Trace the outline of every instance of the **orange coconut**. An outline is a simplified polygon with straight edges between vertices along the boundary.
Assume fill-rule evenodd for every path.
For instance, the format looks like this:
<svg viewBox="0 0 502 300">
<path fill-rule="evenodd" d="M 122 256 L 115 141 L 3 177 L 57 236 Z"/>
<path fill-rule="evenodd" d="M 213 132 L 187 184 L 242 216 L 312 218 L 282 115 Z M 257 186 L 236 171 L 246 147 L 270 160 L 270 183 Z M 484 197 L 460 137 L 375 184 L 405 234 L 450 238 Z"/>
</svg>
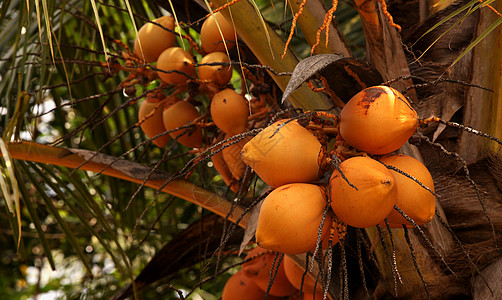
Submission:
<svg viewBox="0 0 502 300">
<path fill-rule="evenodd" d="M 315 248 L 319 230 L 327 202 L 322 188 L 316 185 L 305 183 L 292 183 L 277 188 L 270 193 L 265 199 L 260 210 L 256 232 L 256 240 L 259 245 L 264 248 L 288 254 L 295 254 L 304 253 Z M 322 239 L 328 234 L 332 220 L 330 211 L 323 225 L 321 236 Z"/>
<path fill-rule="evenodd" d="M 215 94 L 212 99 L 210 109 L 213 120 L 218 127 L 227 134 L 234 135 L 241 133 L 245 131 L 249 115 L 248 102 L 245 98 L 232 89 L 227 88 Z"/>
<path fill-rule="evenodd" d="M 330 240 L 331 237 L 331 247 L 335 246 L 339 241 L 338 234 L 337 230 L 335 229 L 332 230 L 331 225 L 332 227 L 332 223 L 328 223 L 324 226 L 328 226 L 330 227 L 329 232 L 325 235 L 323 237 L 321 241 L 320 247 L 322 247 L 322 250 L 325 250 L 328 249 Z M 315 249 L 315 247 L 311 249 L 310 252 L 314 253 Z M 333 235 L 334 236 L 330 237 L 332 232 L 333 230 Z M 318 252 L 319 250 L 320 252 L 321 248 L 318 248 Z M 328 220 L 333 220 L 331 219 L 330 219 Z"/>
<path fill-rule="evenodd" d="M 333 221 L 332 214 L 332 210 L 329 210 L 327 218 L 325 222 L 325 226 L 329 227 L 328 231 L 325 235 L 324 232 L 318 248 L 317 245 L 317 241 L 316 244 L 313 248 L 309 250 L 312 254 L 313 253 L 315 252 L 317 247 L 317 251 L 327 250 L 329 248 L 330 244 L 329 243 L 331 238 L 331 247 L 334 247 L 339 241 L 338 235 L 338 231 L 334 228 L 333 227 Z M 323 186 L 323 192 L 325 193 L 326 190 Z M 332 237 L 330 236 L 333 235 Z"/>
<path fill-rule="evenodd" d="M 391 169 L 398 189 L 396 205 L 406 213 L 417 225 L 422 225 L 432 220 L 435 214 L 435 196 L 417 183 L 411 179 Z M 415 178 L 429 189 L 434 192 L 434 183 L 431 175 L 427 168 L 418 160 L 410 156 L 402 154 L 390 155 L 384 156 L 379 160 L 386 164 L 394 167 L 410 175 Z M 412 225 L 400 213 L 393 209 L 387 217 L 389 222 L 392 227 L 402 227 L 401 224 Z"/>
<path fill-rule="evenodd" d="M 273 187 L 278 187 L 288 183 L 303 182 L 311 182 L 319 179 L 320 174 L 319 161 L 323 154 L 321 145 L 315 136 L 295 121 L 290 122 L 283 126 L 276 132 L 280 125 L 287 121 L 281 120 L 267 127 L 244 146 L 241 152 L 242 159 L 247 164 L 257 173 L 259 177 L 269 185 Z"/>
<path fill-rule="evenodd" d="M 183 83 L 196 76 L 196 72 L 193 59 L 188 52 L 179 47 L 171 47 L 162 52 L 158 58 L 157 63 L 157 73 L 162 81 L 168 84 L 179 84 Z"/>
<path fill-rule="evenodd" d="M 295 260 L 285 255 L 283 262 L 286 276 L 289 281 L 297 290 L 301 290 L 305 293 L 313 294 L 315 292 L 323 294 L 322 285 L 320 280 L 316 281 L 316 280 L 311 273 L 305 272 L 305 269 L 300 266 Z M 301 285 L 303 280 L 303 286 Z"/>
<path fill-rule="evenodd" d="M 402 146 L 411 136 L 415 131 L 419 124 L 419 120 L 416 112 L 404 96 L 395 89 L 385 86 L 375 86 L 364 89 L 354 96 L 343 108 L 340 115 L 340 134 L 347 143 L 360 150 L 373 154 L 386 154 L 396 150 Z"/>
<path fill-rule="evenodd" d="M 247 254 L 246 259 L 251 259 L 250 261 L 243 264 L 242 267 L 242 271 L 248 276 L 253 279 L 260 289 L 266 292 L 269 282 L 270 274 L 276 253 L 272 252 L 260 247 L 256 247 Z M 291 284 L 286 277 L 283 264 L 279 265 L 278 270 L 277 265 L 278 260 L 276 260 L 274 272 L 277 270 L 277 274 L 270 290 L 270 295 L 279 296 L 288 296 L 294 294 L 296 290 Z"/>
<path fill-rule="evenodd" d="M 231 173 L 229 168 L 224 159 L 222 151 L 221 151 L 212 155 L 211 159 L 216 170 L 221 176 L 226 185 L 230 187 L 230 188 L 233 192 L 237 192 L 239 187 L 239 184 L 235 181 L 233 180 L 232 173 Z"/>
<path fill-rule="evenodd" d="M 344 179 L 339 171 L 335 170 L 330 178 L 329 191 L 331 202 L 331 206 L 335 214 L 341 221 L 350 226 L 364 228 L 376 225 L 383 221 L 391 211 L 396 202 L 397 193 L 397 189 L 393 175 L 386 167 L 377 161 L 368 157 L 352 157 L 342 162 L 339 166 L 346 179 Z M 348 180 L 354 186 L 350 186 L 347 182 Z"/>
<path fill-rule="evenodd" d="M 320 292 L 315 294 L 309 293 L 302 293 L 301 297 L 299 293 L 298 293 L 291 297 L 290 298 L 289 300 L 323 300 L 323 294 L 324 293 Z M 328 295 L 327 299 L 331 299 Z"/>
<path fill-rule="evenodd" d="M 168 108 L 164 109 L 163 114 L 163 122 L 167 131 L 172 130 L 182 126 L 187 125 L 200 116 L 198 111 L 193 105 L 185 101 L 180 101 Z M 195 128 L 185 128 L 173 131 L 169 134 L 173 138 L 177 138 L 178 142 L 188 147 L 195 148 L 201 148 L 203 139 L 202 134 L 202 130 L 199 126 Z"/>
<path fill-rule="evenodd" d="M 233 178 L 240 180 L 243 178 L 246 168 L 245 164 L 240 157 L 240 153 L 245 144 L 251 139 L 251 137 L 247 137 L 236 143 L 224 148 L 222 151 L 224 159 L 231 173 Z M 227 134 L 226 138 L 230 137 Z"/>
<path fill-rule="evenodd" d="M 150 138 L 152 138 L 166 131 L 164 125 L 162 116 L 164 108 L 167 103 L 161 103 L 159 99 L 154 97 L 147 97 L 141 104 L 138 113 L 138 121 L 141 122 L 140 126 L 143 132 Z M 164 135 L 153 140 L 153 143 L 159 147 L 163 147 L 167 144 L 170 139 L 169 133 Z M 154 113 L 151 115 L 149 114 Z"/>
<path fill-rule="evenodd" d="M 224 287 L 222 296 L 222 300 L 233 300 L 237 299 L 248 300 L 259 300 L 264 299 L 266 293 L 261 289 L 258 286 L 253 279 L 249 277 L 241 270 L 236 273 L 229 278 Z M 276 300 L 281 299 L 274 296 L 268 296 L 267 299 Z"/>
<path fill-rule="evenodd" d="M 175 36 L 174 31 L 175 25 L 175 21 L 172 15 L 167 15 L 152 21 L 158 24 L 147 23 L 140 28 L 136 37 L 134 44 L 134 52 L 139 58 L 144 60 L 147 63 L 155 62 L 163 51 L 175 45 Z M 164 28 L 160 27 L 159 25 L 163 26 Z"/>
<path fill-rule="evenodd" d="M 216 52 L 226 52 L 225 43 L 228 50 L 235 46 L 236 35 L 235 30 L 232 24 L 227 21 L 223 15 L 219 12 L 217 12 L 207 18 L 204 22 L 201 28 L 200 35 L 201 46 L 203 50 L 207 53 Z"/>
<path fill-rule="evenodd" d="M 199 79 L 204 80 L 210 81 L 220 86 L 224 86 L 228 84 L 232 76 L 233 69 L 231 65 L 219 65 L 202 65 L 198 67 Z M 203 57 L 200 62 L 201 64 L 220 63 L 230 63 L 230 59 L 225 53 L 221 52 L 212 52 Z"/>
</svg>

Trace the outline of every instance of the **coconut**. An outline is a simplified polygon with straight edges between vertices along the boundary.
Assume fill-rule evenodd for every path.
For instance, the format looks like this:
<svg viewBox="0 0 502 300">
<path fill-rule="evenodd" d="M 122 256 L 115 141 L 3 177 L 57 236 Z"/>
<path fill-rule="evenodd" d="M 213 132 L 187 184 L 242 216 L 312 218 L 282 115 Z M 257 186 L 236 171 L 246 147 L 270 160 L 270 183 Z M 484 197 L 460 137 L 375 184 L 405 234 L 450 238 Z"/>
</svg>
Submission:
<svg viewBox="0 0 502 300">
<path fill-rule="evenodd" d="M 219 86 L 226 86 L 229 82 L 232 76 L 233 69 L 231 65 L 225 65 L 202 65 L 198 67 L 199 79 L 212 82 Z M 200 64 L 221 63 L 230 63 L 230 59 L 225 53 L 221 52 L 214 52 L 208 54 L 201 59 Z"/>
<path fill-rule="evenodd" d="M 163 111 L 166 106 L 166 103 L 162 103 L 158 98 L 152 97 L 146 97 L 144 101 L 141 104 L 138 113 L 138 121 L 141 122 L 140 127 L 145 134 L 150 138 L 152 138 L 166 131 L 163 121 Z M 167 144 L 170 139 L 169 133 L 152 140 L 152 142 L 159 147 L 163 147 Z M 169 107 L 172 104 L 168 104 Z M 149 114 L 154 113 L 151 115 Z"/>
<path fill-rule="evenodd" d="M 235 30 L 232 24 L 227 21 L 224 16 L 220 12 L 216 12 L 207 18 L 204 22 L 201 28 L 200 34 L 201 46 L 203 50 L 207 53 L 218 51 L 219 52 L 223 52 L 234 47 L 236 38 Z"/>
<path fill-rule="evenodd" d="M 434 192 L 434 183 L 431 175 L 427 168 L 418 160 L 410 156 L 402 154 L 390 155 L 384 156 L 379 160 L 388 165 L 395 167 L 416 179 L 431 191 L 429 191 L 410 178 L 393 170 L 390 171 L 394 176 L 397 188 L 397 200 L 396 205 L 402 210 L 418 225 L 422 225 L 432 220 L 435 214 L 435 196 L 430 192 Z M 392 227 L 402 227 L 402 224 L 413 225 L 403 217 L 400 213 L 392 209 L 388 217 L 388 221 Z"/>
<path fill-rule="evenodd" d="M 391 211 L 396 203 L 397 193 L 397 189 L 394 177 L 390 171 L 383 165 L 377 161 L 368 157 L 352 157 L 342 162 L 339 166 L 342 173 L 338 170 L 334 170 L 329 183 L 329 193 L 331 201 L 331 206 L 335 214 L 341 221 L 350 226 L 362 228 L 370 227 L 378 224 L 384 221 Z"/>
<path fill-rule="evenodd" d="M 324 154 L 322 146 L 315 136 L 295 121 L 282 125 L 287 121 L 281 120 L 267 127 L 244 146 L 241 152 L 241 156 L 244 162 L 252 168 L 264 182 L 273 187 L 278 187 L 289 183 L 312 182 L 319 179 L 321 174 L 319 164 Z"/>
<path fill-rule="evenodd" d="M 171 47 L 162 52 L 159 57 L 157 61 L 157 73 L 161 80 L 165 83 L 175 85 L 184 83 L 190 79 L 196 77 L 196 72 L 193 59 L 188 52 L 179 47 Z"/>
<path fill-rule="evenodd" d="M 237 93 L 232 89 L 227 88 L 215 94 L 211 101 L 211 108 L 210 106 L 211 115 L 215 124 L 224 132 L 232 136 L 238 134 L 245 132 L 249 114 L 248 102 L 244 97 Z"/>
<path fill-rule="evenodd" d="M 141 59 L 148 63 L 155 62 L 163 51 L 175 45 L 175 36 L 174 31 L 175 25 L 175 21 L 172 15 L 167 15 L 154 20 L 152 23 L 147 23 L 141 27 L 135 39 L 133 52 Z"/>
<path fill-rule="evenodd" d="M 264 248 L 288 254 L 295 254 L 304 253 L 315 248 L 319 231 L 327 203 L 323 189 L 317 185 L 305 183 L 295 183 L 282 186 L 272 191 L 264 200 L 260 210 L 258 221 L 257 229 L 255 234 L 257 243 Z M 321 239 L 328 235 L 332 220 L 331 213 L 329 210 L 322 228 Z"/>
<path fill-rule="evenodd" d="M 256 247 L 247 254 L 246 259 L 252 259 L 242 265 L 242 271 L 248 276 L 253 279 L 261 290 L 266 291 L 270 280 L 270 275 L 276 253 L 272 252 L 260 247 Z M 280 264 L 277 270 L 277 274 L 269 292 L 272 296 L 288 296 L 294 294 L 296 290 L 291 284 L 286 277 L 283 264 Z M 277 261 L 275 264 L 275 268 L 277 268 Z"/>
<path fill-rule="evenodd" d="M 163 114 L 163 122 L 167 131 L 172 130 L 182 126 L 187 125 L 200 116 L 196 108 L 191 104 L 185 101 L 180 101 L 168 108 L 164 109 Z M 177 138 L 178 142 L 188 147 L 195 148 L 201 148 L 203 139 L 202 134 L 202 129 L 199 127 L 194 128 L 187 128 L 176 130 L 170 133 L 171 138 Z"/>
<path fill-rule="evenodd" d="M 373 154 L 387 154 L 398 149 L 408 140 L 418 127 L 419 123 L 418 115 L 404 96 L 395 89 L 385 86 L 374 86 L 363 90 L 351 98 L 351 100 L 345 105 L 340 114 L 340 135 L 350 145 L 362 151 Z"/>
</svg>

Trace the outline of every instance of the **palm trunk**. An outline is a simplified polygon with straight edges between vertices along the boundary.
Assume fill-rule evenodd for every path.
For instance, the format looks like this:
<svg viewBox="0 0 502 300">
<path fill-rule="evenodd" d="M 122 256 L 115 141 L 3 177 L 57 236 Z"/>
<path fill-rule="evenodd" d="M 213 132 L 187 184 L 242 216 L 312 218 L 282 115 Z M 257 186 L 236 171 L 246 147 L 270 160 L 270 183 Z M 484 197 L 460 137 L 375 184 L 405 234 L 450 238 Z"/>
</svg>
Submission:
<svg viewBox="0 0 502 300">
<path fill-rule="evenodd" d="M 502 59 L 501 55 L 502 31 L 500 27 L 484 38 L 473 50 L 472 73 L 472 83 L 481 85 L 494 91 L 489 92 L 474 88 L 469 89 L 465 107 L 464 124 L 497 137 L 502 137 Z M 500 299 L 502 295 L 502 286 L 499 284 L 502 272 L 502 259 L 496 259 L 478 275 L 472 279 L 473 299 Z M 492 155 L 500 155 L 501 146 L 495 142 L 467 133 L 463 133 L 460 139 L 459 148 L 460 155 L 469 163 L 473 163 Z M 477 36 L 481 35 L 484 31 L 500 17 L 488 8 L 482 8 L 480 14 L 477 29 Z M 489 213 L 495 226 L 495 232 L 498 236 L 500 229 L 497 225 L 500 220 Z M 498 11 L 502 11 L 502 3 L 494 1 L 493 6 Z M 487 206 L 491 206 L 492 198 L 484 198 Z M 502 182 L 500 175 L 492 173 L 496 179 L 498 183 Z M 492 192 L 500 199 L 501 195 L 500 190 Z"/>
</svg>

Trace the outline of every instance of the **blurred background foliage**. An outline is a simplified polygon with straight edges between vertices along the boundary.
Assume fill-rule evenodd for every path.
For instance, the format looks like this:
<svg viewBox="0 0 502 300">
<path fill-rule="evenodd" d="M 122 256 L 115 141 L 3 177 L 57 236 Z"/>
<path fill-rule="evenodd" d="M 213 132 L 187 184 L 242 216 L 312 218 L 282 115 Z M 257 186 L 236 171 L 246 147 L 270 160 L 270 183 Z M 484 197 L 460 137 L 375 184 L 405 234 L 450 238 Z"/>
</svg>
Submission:
<svg viewBox="0 0 502 300">
<path fill-rule="evenodd" d="M 147 138 L 139 128 L 132 126 L 137 120 L 138 103 L 146 91 L 140 87 L 128 96 L 119 85 L 129 75 L 122 71 L 110 76 L 95 14 L 99 14 L 108 59 L 122 61 L 124 48 L 117 40 L 132 48 L 135 32 L 126 4 L 130 4 L 137 27 L 169 10 L 168 1 L 111 1 L 45 0 L 39 1 L 5 0 L 0 3 L 0 131 L 5 142 L 24 140 L 64 147 L 92 150 L 151 166 L 163 158 L 169 158 L 158 167 L 167 172 L 181 169 L 190 158 L 185 147 L 171 142 L 164 150 L 147 143 L 134 147 Z M 71 299 L 107 298 L 134 278 L 156 252 L 176 235 L 208 213 L 195 205 L 166 194 L 158 194 L 153 189 L 110 177 L 43 164 L 15 161 L 14 165 L 21 198 L 21 239 L 18 247 L 19 235 L 16 218 L 8 209 L 5 200 L 0 202 L 0 299 L 33 299 L 45 295 Z M 347 1 L 340 1 L 336 16 L 339 28 L 356 57 L 364 57 L 364 37 L 357 13 Z M 285 1 L 255 0 L 267 22 L 286 40 L 293 17 L 289 9 L 284 9 Z M 213 167 L 199 166 L 190 181 L 208 190 L 231 198 L 231 194 Z M 201 264 L 179 271 L 168 283 L 179 289 L 189 291 L 197 287 L 200 279 Z M 204 290 L 195 290 L 193 298 L 219 299 L 224 283 L 230 275 L 222 274 L 204 285 Z M 145 299 L 162 295 L 168 298 L 176 298 L 177 292 L 162 283 L 143 293 Z M 291 44 L 299 59 L 308 56 L 310 48 L 298 30 Z M 222 260 L 220 269 L 237 261 L 234 256 Z M 198 22 L 190 33 L 197 42 Z M 235 87 L 241 87 L 237 72 L 233 80 Z M 8 177 L 5 166 L 2 160 L 2 175 Z M 205 273 L 215 274 L 214 265 Z M 148 89 L 157 87 L 155 82 Z"/>
</svg>

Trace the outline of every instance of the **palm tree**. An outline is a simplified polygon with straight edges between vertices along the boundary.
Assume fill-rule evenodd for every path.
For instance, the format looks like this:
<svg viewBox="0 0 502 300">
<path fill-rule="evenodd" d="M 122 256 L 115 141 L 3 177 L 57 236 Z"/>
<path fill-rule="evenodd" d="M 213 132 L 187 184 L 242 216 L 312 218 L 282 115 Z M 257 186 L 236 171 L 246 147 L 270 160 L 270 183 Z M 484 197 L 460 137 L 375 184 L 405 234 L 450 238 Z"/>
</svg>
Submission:
<svg viewBox="0 0 502 300">
<path fill-rule="evenodd" d="M 11 0 L 0 3 L 0 93 L 2 173 L 3 211 L 0 220 L 2 259 L 1 277 L 7 294 L 40 294 L 51 289 L 42 279 L 43 268 L 65 270 L 76 260 L 82 269 L 78 285 L 52 279 L 55 287 L 72 298 L 82 296 L 121 298 L 142 293 L 145 297 L 178 296 L 191 290 L 204 298 L 219 297 L 226 281 L 243 261 L 236 255 L 243 239 L 246 245 L 253 237 L 255 206 L 266 190 L 260 179 L 242 180 L 239 190 L 229 189 L 204 152 L 193 151 L 172 139 L 164 148 L 156 147 L 140 128 L 137 113 L 142 99 L 152 90 L 168 94 L 178 91 L 176 86 L 166 86 L 148 78 L 155 65 L 138 68 L 130 53 L 137 27 L 170 10 L 181 25 L 179 43 L 194 47 L 203 21 L 211 14 L 207 1 L 104 2 Z M 499 212 L 502 187 L 500 145 L 502 134 L 499 84 L 501 64 L 497 46 L 500 42 L 501 3 L 493 1 L 359 1 L 326 3 L 320 0 L 294 1 L 235 1 L 213 0 L 211 9 L 231 5 L 221 12 L 233 23 L 239 36 L 238 46 L 229 52 L 234 64 L 233 87 L 268 102 L 269 117 L 280 111 L 317 110 L 338 114 L 341 106 L 364 87 L 387 83 L 406 94 L 421 118 L 440 117 L 442 121 L 421 127 L 400 151 L 423 161 L 435 178 L 436 217 L 424 227 L 412 229 L 369 228 L 362 230 L 349 227 L 342 246 L 333 247 L 333 264 L 319 263 L 323 280 L 330 280 L 330 297 L 351 298 L 456 299 L 460 298 L 493 299 L 500 297 L 498 241 L 502 217 Z M 210 101 L 194 84 L 180 92 L 204 111 Z M 219 137 L 217 128 L 206 127 L 206 146 Z M 26 270 L 40 269 L 38 280 L 31 280 L 25 289 Z M 306 85 L 307 80 L 323 92 L 314 92 Z M 144 289 L 155 283 L 156 289 Z M 193 52 L 197 60 L 203 55 Z"/>
</svg>

